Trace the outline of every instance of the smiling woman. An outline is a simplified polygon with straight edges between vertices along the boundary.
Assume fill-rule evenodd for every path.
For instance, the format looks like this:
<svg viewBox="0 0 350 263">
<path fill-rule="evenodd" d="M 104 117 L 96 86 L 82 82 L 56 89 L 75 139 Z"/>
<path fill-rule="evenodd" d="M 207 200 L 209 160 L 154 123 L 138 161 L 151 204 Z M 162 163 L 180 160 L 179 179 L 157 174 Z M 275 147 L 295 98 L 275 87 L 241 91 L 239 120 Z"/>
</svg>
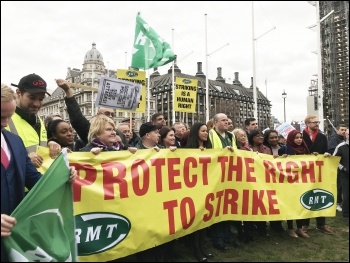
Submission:
<svg viewBox="0 0 350 263">
<path fill-rule="evenodd" d="M 159 144 L 165 147 L 165 148 L 169 148 L 171 146 L 175 146 L 175 129 L 167 126 L 163 126 L 159 131 L 160 137 Z"/>
<path fill-rule="evenodd" d="M 60 145 L 62 147 L 67 147 L 71 150 L 73 149 L 74 141 L 73 130 L 69 123 L 61 119 L 57 119 L 59 120 L 54 120 L 48 123 L 48 134 L 50 134 L 49 142 L 50 141 L 54 141 Z"/>
<path fill-rule="evenodd" d="M 100 114 L 93 118 L 91 121 L 88 137 L 89 144 L 88 144 L 83 148 L 79 151 L 89 152 L 90 151 L 96 154 L 102 151 L 118 151 L 123 149 L 123 145 L 122 145 L 120 137 L 116 135 L 116 128 L 114 123 L 112 119 L 103 114 Z"/>
</svg>

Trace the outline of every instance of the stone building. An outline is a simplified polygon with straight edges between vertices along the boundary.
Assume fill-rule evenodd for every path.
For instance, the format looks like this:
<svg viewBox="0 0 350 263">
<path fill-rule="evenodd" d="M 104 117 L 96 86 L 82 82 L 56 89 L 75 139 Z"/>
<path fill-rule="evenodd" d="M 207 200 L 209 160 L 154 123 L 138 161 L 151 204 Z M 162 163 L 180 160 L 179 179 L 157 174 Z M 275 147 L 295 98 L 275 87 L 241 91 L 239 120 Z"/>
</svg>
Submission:
<svg viewBox="0 0 350 263">
<path fill-rule="evenodd" d="M 209 80 L 209 98 L 210 106 L 209 111 L 211 119 L 215 114 L 220 112 L 225 113 L 232 119 L 234 127 L 244 127 L 244 119 L 254 116 L 253 83 L 253 78 L 251 78 L 251 84 L 248 89 L 239 81 L 239 73 L 235 71 L 235 78 L 232 83 L 226 83 L 226 81 L 222 76 L 222 67 L 217 67 L 217 76 L 215 80 Z M 175 121 L 184 121 L 190 126 L 197 121 L 206 122 L 206 90 L 205 85 L 206 81 L 206 77 L 202 71 L 202 62 L 197 62 L 197 71 L 194 76 L 182 73 L 179 67 L 175 63 L 174 71 L 175 77 L 198 79 L 198 89 L 196 103 L 196 113 L 185 113 L 175 112 Z M 155 98 L 156 107 L 156 111 L 164 114 L 169 123 L 173 123 L 172 116 L 173 107 L 172 96 L 172 65 L 167 74 L 161 75 L 156 75 L 150 79 L 150 85 L 152 94 Z M 271 127 L 271 105 L 269 100 L 257 88 L 258 100 L 258 122 L 261 129 Z"/>
<path fill-rule="evenodd" d="M 72 83 L 82 84 L 88 86 L 98 88 L 100 78 L 103 76 L 107 76 L 112 78 L 116 78 L 116 71 L 114 70 L 107 69 L 104 62 L 102 54 L 96 49 L 96 45 L 94 42 L 91 49 L 85 53 L 83 67 L 82 69 L 72 68 L 68 67 L 65 79 Z M 61 88 L 57 87 L 54 91 L 51 96 L 46 97 L 43 102 L 43 106 L 38 114 L 43 118 L 52 114 L 60 114 L 64 120 L 69 121 L 69 117 L 66 110 L 66 106 L 64 100 L 65 93 Z M 74 88 L 74 95 L 78 103 L 81 107 L 81 111 L 86 118 L 89 119 L 96 114 L 96 108 L 94 104 L 97 96 L 97 92 L 88 91 L 80 88 Z M 135 119 L 136 125 L 136 131 L 145 120 L 145 115 L 141 113 L 131 113 Z M 126 117 L 130 117 L 130 112 L 121 112 L 117 111 L 115 119 L 116 124 Z M 151 115 L 155 110 L 151 108 Z"/>
<path fill-rule="evenodd" d="M 210 119 L 218 112 L 226 113 L 232 120 L 235 127 L 244 127 L 244 119 L 254 116 L 253 83 L 251 77 L 251 83 L 249 88 L 245 87 L 239 80 L 239 73 L 235 71 L 235 78 L 232 83 L 227 83 L 222 76 L 222 67 L 217 68 L 217 76 L 215 80 L 209 80 L 209 85 Z M 70 82 L 98 88 L 99 84 L 99 79 L 103 76 L 116 77 L 116 71 L 108 69 L 105 66 L 102 54 L 96 49 L 96 44 L 92 43 L 92 49 L 86 52 L 82 69 L 72 68 L 68 67 L 67 71 L 66 80 Z M 157 112 L 162 112 L 169 126 L 175 122 L 172 119 L 172 65 L 167 74 L 161 75 L 156 68 L 149 77 L 150 81 L 150 116 Z M 202 71 L 202 62 L 197 62 L 197 71 L 195 75 L 183 74 L 175 62 L 174 72 L 175 77 L 190 78 L 198 79 L 198 87 L 196 107 L 196 113 L 175 113 L 175 121 L 184 121 L 190 126 L 194 123 L 199 121 L 206 122 L 206 106 L 205 104 L 206 90 L 205 86 L 206 78 Z M 61 88 L 56 88 L 50 97 L 46 97 L 39 114 L 43 118 L 52 114 L 59 114 L 67 121 L 69 121 L 64 100 L 65 94 Z M 81 108 L 83 114 L 88 119 L 95 115 L 96 110 L 94 105 L 97 93 L 78 88 L 74 88 L 74 95 Z M 258 122 L 261 129 L 272 127 L 271 105 L 270 102 L 257 88 L 258 116 Z M 145 113 L 132 113 L 136 123 L 136 130 L 137 132 L 141 124 L 147 121 L 147 109 Z M 123 119 L 130 116 L 130 113 L 121 112 L 117 112 L 114 122 L 118 123 Z"/>
</svg>

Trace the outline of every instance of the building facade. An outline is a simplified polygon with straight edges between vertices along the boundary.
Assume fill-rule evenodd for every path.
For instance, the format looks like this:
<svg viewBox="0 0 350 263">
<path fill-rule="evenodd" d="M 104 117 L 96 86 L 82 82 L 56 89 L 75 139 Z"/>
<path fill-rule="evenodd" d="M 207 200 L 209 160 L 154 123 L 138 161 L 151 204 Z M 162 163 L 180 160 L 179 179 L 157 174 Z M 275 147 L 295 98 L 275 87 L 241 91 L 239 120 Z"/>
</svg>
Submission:
<svg viewBox="0 0 350 263">
<path fill-rule="evenodd" d="M 92 49 L 86 52 L 82 70 L 68 67 L 67 74 L 65 78 L 68 82 L 80 84 L 96 88 L 99 88 L 99 81 L 102 76 L 107 76 L 112 78 L 116 78 L 116 71 L 108 69 L 105 66 L 102 54 L 96 49 L 96 44 L 92 43 Z M 57 87 L 52 94 L 44 99 L 42 107 L 39 114 L 43 119 L 52 114 L 60 114 L 64 120 L 69 122 L 69 118 L 64 100 L 65 94 L 61 88 Z M 81 108 L 83 114 L 89 121 L 96 113 L 96 108 L 94 104 L 97 96 L 97 92 L 89 91 L 79 88 L 73 88 L 74 92 L 74 96 Z M 137 131 L 143 122 L 145 122 L 146 118 L 144 113 L 131 113 L 135 120 L 136 125 L 135 130 Z M 115 119 L 116 124 L 120 122 L 123 119 L 130 116 L 130 112 L 123 112 L 117 111 Z M 153 98 L 152 101 L 150 111 L 151 115 L 155 113 Z"/>
<path fill-rule="evenodd" d="M 151 94 L 150 101 L 150 117 L 156 112 L 163 113 L 168 125 L 172 125 L 175 121 L 181 121 L 186 122 L 190 127 L 194 122 L 206 122 L 206 89 L 205 85 L 206 81 L 206 77 L 202 71 L 202 62 L 197 62 L 197 72 L 194 76 L 182 73 L 175 63 L 174 69 L 175 77 L 190 78 L 194 78 L 198 79 L 198 89 L 195 113 L 189 113 L 175 112 L 175 120 L 172 119 L 173 112 L 172 101 L 172 65 L 166 74 L 160 75 L 156 68 L 149 77 Z M 209 80 L 209 90 L 210 114 L 209 118 L 211 118 L 217 113 L 226 113 L 232 120 L 235 127 L 244 127 L 244 119 L 254 116 L 253 84 L 253 78 L 249 88 L 243 86 L 240 81 L 238 72 L 235 73 L 235 78 L 232 83 L 226 83 L 226 81 L 222 76 L 222 69 L 218 68 L 216 80 Z M 102 54 L 96 48 L 96 44 L 92 43 L 92 49 L 86 52 L 82 69 L 72 68 L 68 67 L 65 79 L 69 82 L 88 86 L 98 88 L 99 84 L 99 79 L 103 76 L 108 76 L 116 79 L 116 71 L 107 69 L 104 63 Z M 69 121 L 64 100 L 65 92 L 60 88 L 56 88 L 51 96 L 45 98 L 41 109 L 39 115 L 43 118 L 52 114 L 60 114 L 64 120 Z M 96 114 L 95 103 L 97 93 L 79 88 L 73 88 L 75 97 L 79 105 L 84 116 L 89 119 Z M 274 119 L 271 115 L 271 106 L 270 102 L 257 88 L 258 100 L 258 122 L 261 129 L 273 126 Z M 145 113 L 132 113 L 136 123 L 135 129 L 137 132 L 141 124 L 147 121 L 147 109 Z M 130 113 L 119 112 L 117 110 L 115 120 L 116 124 L 126 117 L 130 117 Z"/>
<path fill-rule="evenodd" d="M 349 1 L 319 1 L 319 19 L 321 19 L 333 10 L 335 12 L 321 23 L 321 29 L 320 33 L 321 37 L 322 76 L 323 82 L 323 91 L 324 119 L 329 119 L 330 121 L 325 121 L 326 127 L 324 127 L 326 133 L 331 133 L 333 129 L 330 123 L 331 122 L 336 126 L 339 124 L 344 124 L 349 125 L 349 44 L 348 40 L 349 32 Z"/>
<path fill-rule="evenodd" d="M 209 113 L 209 119 L 213 117 L 216 113 L 225 113 L 228 117 L 232 119 L 234 127 L 244 127 L 244 120 L 250 117 L 254 117 L 253 80 L 251 77 L 251 84 L 250 88 L 244 87 L 239 80 L 239 73 L 235 71 L 235 78 L 232 83 L 226 83 L 226 81 L 222 76 L 222 67 L 217 69 L 217 76 L 215 80 L 209 80 L 209 100 L 210 104 Z M 206 122 L 206 77 L 202 71 L 202 62 L 197 62 L 197 72 L 194 76 L 182 73 L 178 66 L 175 63 L 174 71 L 175 77 L 198 79 L 198 86 L 196 104 L 196 113 L 185 113 L 175 112 L 175 121 L 182 121 L 186 123 L 190 126 L 196 122 Z M 172 94 L 172 67 L 170 67 L 167 74 L 154 76 L 150 81 L 152 96 L 155 97 L 156 111 L 164 114 L 169 123 L 173 123 L 172 116 L 173 107 Z M 257 88 L 258 100 L 258 123 L 260 128 L 264 129 L 268 127 L 273 127 L 273 123 L 271 113 L 271 105 L 269 100 Z"/>
</svg>

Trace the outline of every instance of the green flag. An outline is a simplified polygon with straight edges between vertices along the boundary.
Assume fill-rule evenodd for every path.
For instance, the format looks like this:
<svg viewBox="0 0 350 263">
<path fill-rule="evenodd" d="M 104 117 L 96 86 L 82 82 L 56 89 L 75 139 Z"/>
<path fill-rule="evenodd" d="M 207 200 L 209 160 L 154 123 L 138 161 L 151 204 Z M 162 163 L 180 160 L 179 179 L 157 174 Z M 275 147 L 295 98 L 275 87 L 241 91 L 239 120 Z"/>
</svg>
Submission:
<svg viewBox="0 0 350 263">
<path fill-rule="evenodd" d="M 141 18 L 140 14 L 139 12 L 136 18 L 136 23 L 134 44 L 134 48 L 132 58 L 131 67 L 141 69 L 147 69 L 152 68 L 159 67 L 175 60 L 176 56 L 171 49 L 170 45 L 166 42 Z"/>
<path fill-rule="evenodd" d="M 70 172 L 68 165 L 67 153 L 65 148 L 54 161 L 45 174 L 31 190 L 10 216 L 16 217 L 17 223 L 12 229 L 9 237 L 2 238 L 10 260 L 12 262 L 32 262 L 36 261 L 47 262 L 75 262 L 77 254 L 74 234 L 75 228 L 73 209 L 72 184 L 68 183 Z"/>
</svg>

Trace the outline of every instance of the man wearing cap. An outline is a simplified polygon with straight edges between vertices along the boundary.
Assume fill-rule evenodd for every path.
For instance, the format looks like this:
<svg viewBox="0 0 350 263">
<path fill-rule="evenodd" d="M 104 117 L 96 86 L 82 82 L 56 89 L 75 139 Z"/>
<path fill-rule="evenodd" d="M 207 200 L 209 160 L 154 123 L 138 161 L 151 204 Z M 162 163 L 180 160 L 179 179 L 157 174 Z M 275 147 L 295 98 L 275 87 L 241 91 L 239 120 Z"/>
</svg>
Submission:
<svg viewBox="0 0 350 263">
<path fill-rule="evenodd" d="M 37 114 L 41 107 L 46 94 L 51 95 L 46 91 L 47 84 L 41 77 L 33 73 L 23 77 L 17 85 L 13 84 L 10 85 L 17 87 L 16 92 L 17 97 L 16 102 L 17 105 L 15 113 L 12 117 L 6 129 L 21 137 L 23 141 L 29 156 L 34 166 L 38 168 L 42 165 L 43 159 L 41 156 L 36 153 L 37 146 L 50 146 L 50 157 L 56 157 L 62 149 L 56 142 L 52 142 L 48 145 L 47 142 L 47 135 L 45 126 L 42 120 L 38 116 Z"/>
<path fill-rule="evenodd" d="M 64 98 L 71 124 L 77 133 L 80 139 L 79 146 L 88 144 L 88 134 L 90 127 L 90 123 L 87 119 L 82 113 L 79 105 L 74 96 L 73 92 L 66 80 L 60 79 L 56 79 L 56 83 L 59 87 L 63 89 L 67 96 Z M 99 107 L 96 115 L 102 114 L 113 119 L 115 116 L 115 110 L 111 108 L 103 107 Z M 128 146 L 128 145 L 124 135 L 117 130 L 117 136 L 119 136 L 121 141 L 123 143 L 125 150 Z M 81 150 L 76 147 L 75 146 L 74 151 Z"/>
<path fill-rule="evenodd" d="M 160 135 L 159 133 L 160 125 L 156 125 L 151 122 L 146 122 L 141 125 L 139 130 L 139 134 L 141 138 L 139 142 L 135 147 L 138 149 L 153 149 L 157 151 L 164 147 L 158 144 L 158 142 Z M 138 262 L 151 262 L 153 261 L 158 262 L 165 262 L 164 257 L 166 256 L 167 252 L 168 243 L 167 243 L 136 253 L 136 257 Z"/>
<path fill-rule="evenodd" d="M 164 148 L 163 146 L 159 145 L 158 146 L 159 136 L 160 138 L 159 129 L 161 127 L 150 122 L 147 122 L 142 124 L 139 130 L 139 134 L 141 138 L 141 140 L 135 147 L 139 149 L 148 149 L 153 148 L 159 151 L 160 148 Z"/>
<path fill-rule="evenodd" d="M 132 125 L 131 129 L 129 126 L 129 128 L 131 132 L 130 137 L 132 137 L 128 140 L 129 146 L 134 147 L 141 141 L 141 139 L 134 130 L 135 126 L 135 118 L 132 118 Z M 130 127 L 130 117 L 129 117 L 122 120 L 121 123 L 128 124 Z"/>
</svg>

